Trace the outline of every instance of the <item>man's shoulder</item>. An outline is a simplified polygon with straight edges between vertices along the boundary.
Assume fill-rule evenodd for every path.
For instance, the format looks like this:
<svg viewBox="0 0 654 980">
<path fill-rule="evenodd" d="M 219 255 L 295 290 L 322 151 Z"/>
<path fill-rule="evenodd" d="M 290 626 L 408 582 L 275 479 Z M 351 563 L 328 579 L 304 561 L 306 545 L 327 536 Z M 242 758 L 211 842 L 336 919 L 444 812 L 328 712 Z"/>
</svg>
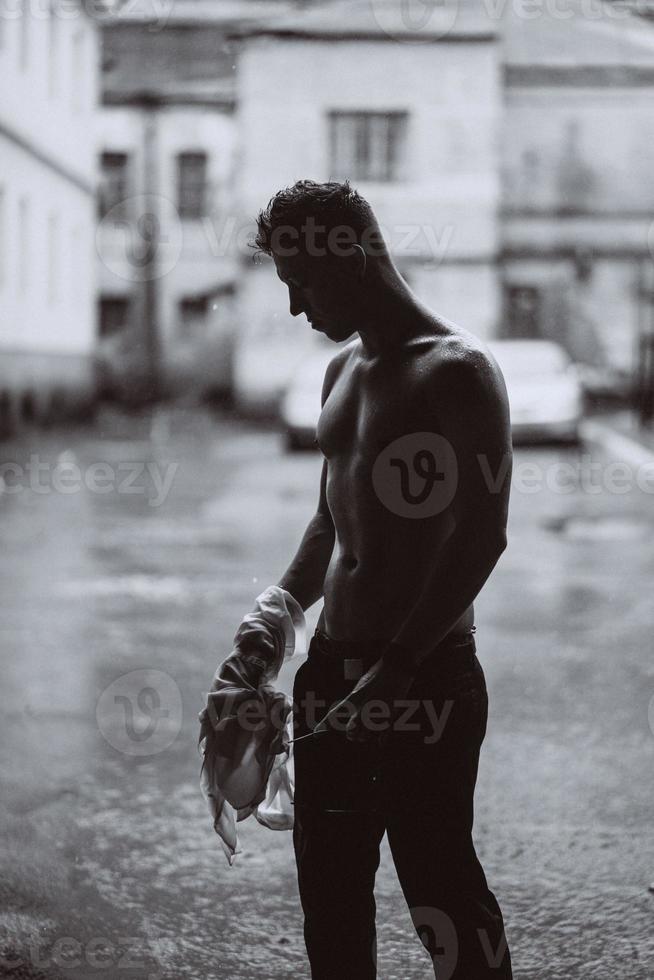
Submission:
<svg viewBox="0 0 654 980">
<path fill-rule="evenodd" d="M 354 351 L 362 350 L 362 342 L 360 338 L 356 337 L 339 349 L 330 362 L 329 367 L 335 366 L 340 367 L 348 360 Z"/>
<path fill-rule="evenodd" d="M 336 354 L 332 357 L 327 366 L 325 374 L 325 381 L 333 383 L 338 375 L 352 355 L 355 350 L 360 349 L 361 345 L 360 339 L 356 339 L 351 341 L 339 349 Z"/>
<path fill-rule="evenodd" d="M 502 444 L 508 452 L 510 445 L 509 403 L 503 376 L 490 350 L 480 339 L 465 331 L 458 329 L 438 337 L 427 356 L 427 368 L 421 372 L 420 387 L 420 402 L 427 412 L 433 412 L 442 424 L 462 439 L 471 431 L 491 433 L 493 440 Z"/>
<path fill-rule="evenodd" d="M 501 374 L 496 362 L 487 346 L 476 336 L 463 329 L 447 322 L 445 330 L 441 330 L 427 341 L 421 355 L 422 369 L 421 374 L 422 380 L 430 385 L 437 381 L 441 391 L 451 385 L 457 388 L 463 385 L 475 388 L 481 386 L 502 387 Z"/>
</svg>

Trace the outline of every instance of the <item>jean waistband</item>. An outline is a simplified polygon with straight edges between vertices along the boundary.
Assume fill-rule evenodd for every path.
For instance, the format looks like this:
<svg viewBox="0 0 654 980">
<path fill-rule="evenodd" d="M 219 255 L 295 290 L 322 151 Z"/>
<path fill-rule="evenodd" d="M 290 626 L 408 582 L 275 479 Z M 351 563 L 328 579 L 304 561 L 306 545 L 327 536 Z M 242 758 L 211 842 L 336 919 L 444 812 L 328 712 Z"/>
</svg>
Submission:
<svg viewBox="0 0 654 980">
<path fill-rule="evenodd" d="M 309 655 L 316 655 L 327 658 L 336 663 L 348 660 L 360 660 L 367 669 L 381 657 L 387 644 L 381 641 L 350 641 L 336 640 L 316 627 L 309 649 Z M 475 626 L 463 633 L 450 634 L 432 649 L 433 654 L 439 653 L 438 661 L 443 665 L 451 660 L 474 658 L 476 647 L 474 635 Z"/>
</svg>

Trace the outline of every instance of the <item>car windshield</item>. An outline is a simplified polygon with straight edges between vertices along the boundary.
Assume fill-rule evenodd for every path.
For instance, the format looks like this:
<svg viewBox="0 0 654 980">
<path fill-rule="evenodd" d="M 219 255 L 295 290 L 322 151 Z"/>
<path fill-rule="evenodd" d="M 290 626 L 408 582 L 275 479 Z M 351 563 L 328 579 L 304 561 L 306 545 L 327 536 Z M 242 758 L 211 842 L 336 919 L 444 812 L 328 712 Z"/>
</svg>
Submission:
<svg viewBox="0 0 654 980">
<path fill-rule="evenodd" d="M 507 341 L 489 345 L 503 373 L 513 378 L 536 378 L 546 375 L 559 374 L 566 370 L 570 362 L 566 352 L 561 348 L 551 343 L 531 342 L 513 342 Z"/>
</svg>

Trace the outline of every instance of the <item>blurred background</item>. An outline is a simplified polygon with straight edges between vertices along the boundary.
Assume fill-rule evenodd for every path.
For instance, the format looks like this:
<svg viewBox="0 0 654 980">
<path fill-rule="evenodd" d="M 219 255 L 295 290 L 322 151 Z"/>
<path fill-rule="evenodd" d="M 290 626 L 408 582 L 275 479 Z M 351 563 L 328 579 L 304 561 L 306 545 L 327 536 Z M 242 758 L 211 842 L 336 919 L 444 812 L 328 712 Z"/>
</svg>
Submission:
<svg viewBox="0 0 654 980">
<path fill-rule="evenodd" d="M 503 907 L 520 980 L 647 980 L 654 975 L 651 808 L 654 738 L 651 589 L 654 555 L 654 9 L 650 3 L 594 0 L 125 0 L 6 0 L 0 8 L 0 590 L 2 605 L 2 852 L 0 975 L 16 977 L 159 977 L 243 980 L 306 976 L 290 836 L 243 824 L 243 856 L 228 869 L 198 792 L 197 715 L 213 672 L 255 596 L 284 572 L 317 499 L 320 458 L 314 443 L 321 379 L 335 347 L 288 313 L 287 296 L 269 260 L 252 250 L 253 218 L 277 190 L 300 178 L 349 179 L 372 204 L 402 274 L 424 302 L 489 342 L 507 378 L 516 450 L 509 547 L 478 603 L 478 645 L 491 693 L 491 721 L 478 792 L 477 843 Z M 385 851 L 379 878 L 380 977 L 410 980 L 431 976 Z M 286 666 L 280 684 L 289 692 L 297 661 Z"/>
</svg>

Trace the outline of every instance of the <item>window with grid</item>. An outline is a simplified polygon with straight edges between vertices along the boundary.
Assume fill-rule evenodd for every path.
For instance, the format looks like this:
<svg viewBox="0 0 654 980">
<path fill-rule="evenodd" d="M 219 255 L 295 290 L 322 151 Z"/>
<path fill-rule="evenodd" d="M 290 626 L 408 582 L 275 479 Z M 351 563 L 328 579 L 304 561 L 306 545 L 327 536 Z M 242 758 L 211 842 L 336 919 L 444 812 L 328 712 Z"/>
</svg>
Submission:
<svg viewBox="0 0 654 980">
<path fill-rule="evenodd" d="M 127 153 L 106 151 L 102 153 L 100 158 L 101 178 L 99 193 L 99 216 L 103 217 L 115 209 L 114 213 L 116 217 L 127 212 L 126 203 L 129 191 L 128 179 L 129 157 Z"/>
<path fill-rule="evenodd" d="M 207 155 L 203 152 L 183 152 L 178 155 L 178 210 L 181 218 L 199 219 L 206 214 Z"/>
<path fill-rule="evenodd" d="M 542 336 L 540 320 L 541 308 L 541 292 L 537 286 L 518 284 L 505 284 L 504 289 L 505 314 L 504 321 L 504 332 L 505 336 L 516 338 L 530 337 L 535 338 Z"/>
<path fill-rule="evenodd" d="M 408 112 L 371 112 L 331 111 L 329 117 L 330 173 L 336 179 L 348 178 L 353 180 L 391 182 L 401 179 L 402 152 L 406 136 Z"/>
</svg>

